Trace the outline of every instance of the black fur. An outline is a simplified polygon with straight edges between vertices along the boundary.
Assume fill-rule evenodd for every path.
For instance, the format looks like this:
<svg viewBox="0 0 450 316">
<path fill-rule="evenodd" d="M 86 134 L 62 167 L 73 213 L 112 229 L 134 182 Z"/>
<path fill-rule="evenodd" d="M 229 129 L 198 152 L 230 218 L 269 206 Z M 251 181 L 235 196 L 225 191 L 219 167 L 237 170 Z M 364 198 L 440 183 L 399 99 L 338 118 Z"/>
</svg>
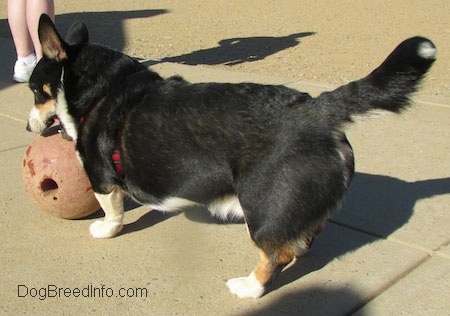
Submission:
<svg viewBox="0 0 450 316">
<path fill-rule="evenodd" d="M 42 63 L 47 67 L 64 69 L 63 87 L 69 111 L 77 125 L 78 137 L 76 146 L 95 192 L 106 194 L 118 186 L 142 204 L 157 204 L 169 197 L 180 197 L 206 205 L 221 196 L 235 195 L 239 198 L 252 239 L 269 257 L 300 238 L 308 245 L 323 223 L 338 206 L 350 182 L 354 169 L 352 149 L 343 132 L 344 125 L 352 121 L 352 116 L 378 109 L 399 112 L 408 104 L 409 97 L 433 62 L 434 58 L 423 58 L 417 54 L 422 44 L 433 49 L 433 44 L 425 38 L 415 37 L 402 42 L 380 67 L 364 78 L 313 98 L 307 94 L 281 86 L 246 83 L 236 84 L 209 83 L 191 84 L 179 77 L 164 79 L 130 57 L 99 45 L 90 44 L 80 41 L 75 45 L 63 44 L 67 59 L 45 57 Z M 122 155 L 124 178 L 116 172 L 111 155 L 118 148 Z M 40 65 L 32 76 L 43 76 L 45 72 Z M 54 71 L 54 78 L 47 80 L 54 86 L 60 72 Z"/>
</svg>

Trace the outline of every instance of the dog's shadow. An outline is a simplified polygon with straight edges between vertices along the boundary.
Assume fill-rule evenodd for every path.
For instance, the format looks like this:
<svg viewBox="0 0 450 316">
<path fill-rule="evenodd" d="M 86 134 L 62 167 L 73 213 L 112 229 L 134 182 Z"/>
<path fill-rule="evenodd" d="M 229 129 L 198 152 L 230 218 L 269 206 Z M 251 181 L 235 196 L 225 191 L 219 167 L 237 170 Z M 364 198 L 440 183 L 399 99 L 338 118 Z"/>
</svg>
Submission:
<svg viewBox="0 0 450 316">
<path fill-rule="evenodd" d="M 275 290 L 325 266 L 334 259 L 382 238 L 386 238 L 407 223 L 413 215 L 416 202 L 422 199 L 450 193 L 450 178 L 445 178 L 411 182 L 407 182 L 393 177 L 360 173 L 356 173 L 342 207 L 337 212 L 330 222 L 337 225 L 326 225 L 325 229 L 316 239 L 310 251 L 290 267 L 281 273 L 280 277 L 275 280 L 269 291 Z M 342 236 L 342 227 L 353 228 L 350 232 L 353 236 Z"/>
<path fill-rule="evenodd" d="M 236 220 L 224 221 L 211 215 L 206 208 L 199 206 L 193 206 L 195 207 L 190 207 L 178 212 L 163 212 L 156 210 L 149 211 L 133 222 L 125 225 L 121 233 L 122 235 L 131 233 L 149 228 L 172 217 L 183 214 L 190 220 L 196 222 L 221 225 L 228 224 L 244 224 L 244 220 Z M 142 206 L 138 203 L 128 198 L 124 199 L 124 206 L 126 212 Z M 101 209 L 98 212 L 88 218 L 101 218 L 104 214 Z"/>
<path fill-rule="evenodd" d="M 148 66 L 163 62 L 179 63 L 189 65 L 217 65 L 221 64 L 231 66 L 247 62 L 252 62 L 265 59 L 267 57 L 283 50 L 297 46 L 300 42 L 300 38 L 314 35 L 316 32 L 302 32 L 279 37 L 271 36 L 244 37 L 224 39 L 218 42 L 218 46 L 210 48 L 195 51 L 177 56 L 166 57 L 158 61 L 148 61 L 143 63 Z"/>
<path fill-rule="evenodd" d="M 407 182 L 393 177 L 360 173 L 356 173 L 342 206 L 330 222 L 338 225 L 326 225 L 325 229 L 316 239 L 309 253 L 303 256 L 298 262 L 287 269 L 274 281 L 269 291 L 275 290 L 325 266 L 334 259 L 382 238 L 387 237 L 408 222 L 414 212 L 415 203 L 422 199 L 450 193 L 450 178 L 435 179 L 413 182 Z M 181 213 L 164 213 L 154 210 L 145 214 L 135 222 L 125 225 L 123 235 L 148 228 Z M 220 220 L 212 217 L 205 208 L 195 207 L 182 212 L 189 220 L 202 223 L 227 224 Z M 354 236 L 343 236 L 339 226 L 356 228 L 348 231 Z M 126 208 L 130 210 L 139 205 L 127 199 Z"/>
</svg>

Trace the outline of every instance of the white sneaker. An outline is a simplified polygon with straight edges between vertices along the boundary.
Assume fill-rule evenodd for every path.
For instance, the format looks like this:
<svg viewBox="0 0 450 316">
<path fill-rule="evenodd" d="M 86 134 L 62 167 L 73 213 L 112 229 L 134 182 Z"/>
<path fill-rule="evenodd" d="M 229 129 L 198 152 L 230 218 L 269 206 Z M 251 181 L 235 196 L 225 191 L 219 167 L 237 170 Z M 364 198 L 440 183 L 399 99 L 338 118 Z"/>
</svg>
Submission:
<svg viewBox="0 0 450 316">
<path fill-rule="evenodd" d="M 14 67 L 14 71 L 13 80 L 20 83 L 28 82 L 31 75 L 37 63 L 37 60 L 35 60 L 30 64 L 25 63 L 25 62 L 18 60 L 17 60 Z"/>
</svg>

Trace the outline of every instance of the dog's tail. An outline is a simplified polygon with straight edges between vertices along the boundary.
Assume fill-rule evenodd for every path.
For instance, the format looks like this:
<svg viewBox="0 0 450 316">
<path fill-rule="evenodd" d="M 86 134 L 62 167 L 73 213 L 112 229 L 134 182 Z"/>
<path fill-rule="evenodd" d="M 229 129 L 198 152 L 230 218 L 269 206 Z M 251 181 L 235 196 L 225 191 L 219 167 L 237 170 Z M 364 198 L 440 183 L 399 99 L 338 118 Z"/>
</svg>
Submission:
<svg viewBox="0 0 450 316">
<path fill-rule="evenodd" d="M 329 108 L 328 109 L 322 108 L 321 110 L 338 119 L 336 123 L 348 121 L 352 121 L 352 117 L 360 115 L 365 115 L 369 112 L 375 110 L 385 110 L 398 113 L 410 104 L 410 95 L 417 90 L 419 83 L 436 59 L 436 55 L 437 49 L 431 41 L 422 37 L 414 37 L 406 40 L 397 46 L 381 65 L 364 78 L 350 83 L 330 92 L 323 93 L 318 97 L 316 106 Z"/>
</svg>

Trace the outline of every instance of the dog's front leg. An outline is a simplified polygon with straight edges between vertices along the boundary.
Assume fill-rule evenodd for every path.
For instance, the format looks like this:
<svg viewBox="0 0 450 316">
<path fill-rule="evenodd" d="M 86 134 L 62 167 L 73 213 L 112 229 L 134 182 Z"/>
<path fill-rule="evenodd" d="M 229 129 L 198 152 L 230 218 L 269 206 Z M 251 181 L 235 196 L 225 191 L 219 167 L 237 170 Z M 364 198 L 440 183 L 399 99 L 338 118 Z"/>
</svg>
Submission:
<svg viewBox="0 0 450 316">
<path fill-rule="evenodd" d="M 100 205 L 105 213 L 105 217 L 104 220 L 100 220 L 95 222 L 91 224 L 90 229 L 91 235 L 95 238 L 110 238 L 115 236 L 122 230 L 123 226 L 123 220 L 124 212 L 123 199 L 124 195 L 122 191 L 118 188 L 114 188 L 112 192 L 108 194 L 104 194 L 94 193 Z"/>
</svg>

